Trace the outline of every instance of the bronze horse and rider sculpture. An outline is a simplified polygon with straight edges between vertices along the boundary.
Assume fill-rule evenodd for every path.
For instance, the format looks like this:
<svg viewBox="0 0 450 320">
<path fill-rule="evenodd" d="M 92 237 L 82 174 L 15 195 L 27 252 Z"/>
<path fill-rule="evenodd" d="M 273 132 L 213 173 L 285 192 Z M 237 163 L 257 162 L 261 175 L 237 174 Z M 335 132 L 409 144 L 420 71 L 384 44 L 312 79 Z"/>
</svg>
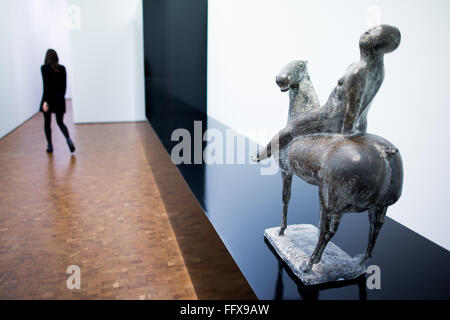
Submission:
<svg viewBox="0 0 450 320">
<path fill-rule="evenodd" d="M 349 66 L 345 74 L 338 82 L 325 105 L 320 106 L 307 70 L 307 63 L 303 61 L 294 61 L 287 65 L 275 79 L 282 92 L 289 91 L 289 114 L 287 126 L 276 135 L 268 145 L 254 156 L 253 160 L 258 162 L 273 156 L 278 162 L 281 169 L 283 182 L 283 212 L 280 235 L 284 235 L 287 225 L 287 213 L 291 192 L 291 182 L 294 174 L 308 183 L 319 187 L 320 210 L 319 229 L 319 238 L 315 249 L 306 265 L 301 267 L 306 273 L 320 261 L 325 248 L 338 229 L 343 213 L 368 211 L 370 224 L 369 238 L 366 250 L 361 259 L 361 264 L 370 258 L 379 232 L 383 224 L 387 208 L 399 199 L 402 191 L 403 175 L 402 160 L 398 149 L 388 141 L 378 136 L 366 133 L 367 127 L 367 115 L 371 102 L 378 91 L 384 79 L 384 55 L 395 50 L 400 44 L 401 34 L 397 28 L 389 25 L 381 25 L 370 29 L 361 36 L 359 42 L 361 56 L 360 61 Z"/>
</svg>

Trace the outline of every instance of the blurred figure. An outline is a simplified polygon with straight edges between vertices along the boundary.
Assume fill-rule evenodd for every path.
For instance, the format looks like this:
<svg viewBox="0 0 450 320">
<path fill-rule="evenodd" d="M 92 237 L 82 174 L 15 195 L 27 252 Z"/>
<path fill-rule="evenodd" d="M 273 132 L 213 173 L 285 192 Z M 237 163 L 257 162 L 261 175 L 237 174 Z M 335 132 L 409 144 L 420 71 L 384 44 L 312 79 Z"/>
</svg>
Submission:
<svg viewBox="0 0 450 320">
<path fill-rule="evenodd" d="M 52 153 L 53 149 L 51 133 L 51 114 L 55 112 L 57 123 L 66 140 L 71 152 L 75 152 L 75 146 L 70 138 L 68 130 L 63 121 L 65 111 L 66 111 L 65 97 L 66 87 L 66 70 L 64 66 L 59 64 L 59 60 L 56 51 L 50 48 L 45 55 L 45 63 L 41 67 L 41 71 L 43 79 L 43 95 L 39 110 L 44 114 L 44 129 L 48 145 L 47 150 L 48 153 Z"/>
</svg>

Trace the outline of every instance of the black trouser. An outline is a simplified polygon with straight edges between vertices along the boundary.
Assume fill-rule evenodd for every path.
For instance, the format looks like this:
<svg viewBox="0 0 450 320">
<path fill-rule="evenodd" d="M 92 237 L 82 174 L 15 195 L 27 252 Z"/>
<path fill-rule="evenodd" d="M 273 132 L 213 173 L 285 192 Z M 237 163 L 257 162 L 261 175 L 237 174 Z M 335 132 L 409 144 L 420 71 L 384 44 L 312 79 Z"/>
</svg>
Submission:
<svg viewBox="0 0 450 320">
<path fill-rule="evenodd" d="M 44 116 L 44 129 L 47 141 L 50 146 L 52 144 L 51 131 L 51 113 L 49 112 L 43 112 Z M 63 121 L 64 113 L 55 113 L 56 117 L 56 120 L 59 127 L 65 138 L 68 139 L 70 138 L 68 130 Z"/>
</svg>

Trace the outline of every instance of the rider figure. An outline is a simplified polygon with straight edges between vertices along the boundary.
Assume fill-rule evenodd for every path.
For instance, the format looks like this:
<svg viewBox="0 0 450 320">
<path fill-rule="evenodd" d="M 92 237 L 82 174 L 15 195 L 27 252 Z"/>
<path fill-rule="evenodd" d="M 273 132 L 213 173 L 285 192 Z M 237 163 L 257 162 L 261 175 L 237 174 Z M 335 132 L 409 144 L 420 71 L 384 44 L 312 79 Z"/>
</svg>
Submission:
<svg viewBox="0 0 450 320">
<path fill-rule="evenodd" d="M 359 44 L 361 56 L 360 61 L 349 66 L 346 73 L 338 82 L 325 105 L 318 109 L 305 114 L 301 114 L 287 124 L 288 125 L 275 136 L 265 149 L 258 153 L 254 160 L 259 161 L 269 158 L 275 152 L 285 147 L 295 138 L 301 135 L 320 133 L 340 133 L 344 134 L 365 133 L 367 129 L 367 113 L 371 102 L 378 91 L 384 79 L 384 54 L 394 51 L 399 45 L 401 36 L 399 30 L 395 27 L 386 24 L 371 28 L 360 37 Z"/>
</svg>

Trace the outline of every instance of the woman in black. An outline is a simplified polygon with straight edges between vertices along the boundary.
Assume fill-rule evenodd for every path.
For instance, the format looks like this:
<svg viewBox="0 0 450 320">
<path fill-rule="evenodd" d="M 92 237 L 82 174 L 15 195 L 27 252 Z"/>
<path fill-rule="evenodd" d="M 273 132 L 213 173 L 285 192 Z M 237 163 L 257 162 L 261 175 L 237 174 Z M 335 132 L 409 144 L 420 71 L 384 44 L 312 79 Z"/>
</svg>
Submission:
<svg viewBox="0 0 450 320">
<path fill-rule="evenodd" d="M 63 121 L 64 114 L 66 110 L 65 102 L 66 82 L 66 71 L 64 66 L 58 63 L 58 57 L 56 51 L 50 48 L 46 53 L 45 64 L 41 67 L 41 71 L 43 79 L 43 95 L 39 110 L 44 114 L 44 129 L 48 145 L 47 152 L 52 154 L 53 150 L 51 132 L 51 114 L 55 112 L 57 123 L 66 140 L 71 152 L 75 152 L 75 146 L 70 138 L 68 130 Z"/>
</svg>

